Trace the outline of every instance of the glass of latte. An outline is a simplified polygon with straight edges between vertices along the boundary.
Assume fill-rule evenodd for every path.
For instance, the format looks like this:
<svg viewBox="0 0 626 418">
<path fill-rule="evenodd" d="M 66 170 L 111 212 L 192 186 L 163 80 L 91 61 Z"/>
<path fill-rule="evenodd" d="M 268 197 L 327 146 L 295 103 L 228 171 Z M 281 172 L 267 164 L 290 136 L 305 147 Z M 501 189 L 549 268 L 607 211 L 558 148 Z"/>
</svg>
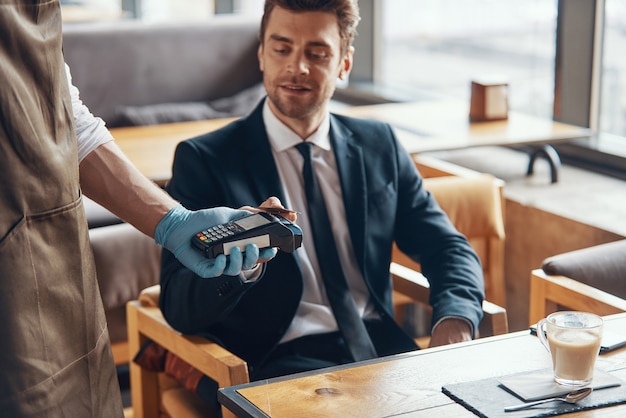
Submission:
<svg viewBox="0 0 626 418">
<path fill-rule="evenodd" d="M 603 319 L 599 316 L 591 313 L 571 311 L 554 312 L 537 323 L 537 334 L 541 342 L 551 354 L 555 381 L 560 384 L 571 386 L 582 386 L 587 385 L 592 382 L 596 359 L 599 353 L 602 338 L 603 326 Z"/>
</svg>

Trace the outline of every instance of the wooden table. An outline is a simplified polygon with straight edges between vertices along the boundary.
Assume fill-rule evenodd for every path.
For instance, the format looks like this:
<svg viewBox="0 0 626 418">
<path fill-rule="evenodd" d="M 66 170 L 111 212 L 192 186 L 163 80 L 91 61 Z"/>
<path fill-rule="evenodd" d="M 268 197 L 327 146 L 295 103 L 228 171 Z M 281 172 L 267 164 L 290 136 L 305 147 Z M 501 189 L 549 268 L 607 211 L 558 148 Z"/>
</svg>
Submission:
<svg viewBox="0 0 626 418">
<path fill-rule="evenodd" d="M 234 120 L 236 118 L 228 118 L 155 125 L 115 128 L 110 130 L 118 145 L 126 155 L 143 174 L 150 179 L 162 185 L 171 178 L 171 170 L 175 149 L 178 143 L 196 136 L 219 129 Z"/>
<path fill-rule="evenodd" d="M 513 145 L 530 144 L 541 145 L 539 151 L 544 153 L 552 151 L 542 145 L 589 136 L 590 130 L 545 119 L 514 112 L 509 112 L 509 119 L 505 121 L 470 123 L 468 117 L 469 108 L 460 101 L 429 101 L 411 103 L 393 103 L 342 108 L 337 111 L 350 116 L 375 119 L 390 123 L 396 128 L 397 136 L 409 153 L 420 153 L 430 151 L 438 151 L 490 145 Z M 179 142 L 220 128 L 235 119 L 216 119 L 210 120 L 147 126 L 116 128 L 111 129 L 117 143 L 133 163 L 149 178 L 161 184 L 171 178 L 171 168 L 175 147 Z M 552 176 L 556 179 L 556 161 Z"/>
<path fill-rule="evenodd" d="M 481 146 L 539 144 L 552 143 L 586 137 L 592 133 L 589 129 L 557 122 L 547 118 L 542 118 L 517 112 L 511 111 L 507 120 L 469 123 L 469 104 L 459 101 L 423 101 L 419 102 L 389 103 L 377 105 L 358 106 L 341 109 L 340 112 L 350 116 L 380 120 L 389 123 L 397 129 L 398 136 L 409 153 L 458 149 Z"/>
<path fill-rule="evenodd" d="M 537 339 L 526 331 L 514 333 L 374 360 L 347 365 L 220 389 L 218 396 L 219 401 L 239 417 L 382 417 L 391 416 L 430 417 L 474 417 L 474 414 L 442 393 L 441 388 L 445 385 L 501 376 L 551 367 L 549 355 Z M 626 347 L 600 356 L 597 363 L 597 367 L 610 372 L 626 381 Z M 626 404 L 616 406 L 567 414 L 566 417 L 626 417 Z M 606 317 L 606 329 L 619 330 L 623 333 L 626 328 L 626 313 Z"/>
<path fill-rule="evenodd" d="M 562 123 L 545 118 L 509 111 L 507 120 L 483 122 L 469 122 L 469 102 L 443 100 L 435 101 L 392 103 L 344 108 L 341 112 L 350 116 L 380 120 L 389 123 L 395 127 L 398 138 L 409 153 L 450 150 L 481 146 L 533 145 L 533 151 L 530 156 L 527 174 L 532 174 L 535 158 L 540 157 L 546 158 L 550 164 L 553 182 L 557 182 L 560 160 L 556 151 L 550 144 L 588 137 L 592 134 L 590 129 Z"/>
</svg>

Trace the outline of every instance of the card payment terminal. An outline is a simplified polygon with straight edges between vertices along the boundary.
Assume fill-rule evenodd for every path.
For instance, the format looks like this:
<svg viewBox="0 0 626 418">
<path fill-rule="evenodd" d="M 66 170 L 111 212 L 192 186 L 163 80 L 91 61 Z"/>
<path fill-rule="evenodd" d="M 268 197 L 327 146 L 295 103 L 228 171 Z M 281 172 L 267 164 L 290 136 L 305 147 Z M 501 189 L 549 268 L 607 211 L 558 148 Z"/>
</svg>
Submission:
<svg viewBox="0 0 626 418">
<path fill-rule="evenodd" d="M 263 212 L 258 212 L 227 223 L 218 225 L 199 232 L 192 239 L 193 246 L 201 251 L 206 258 L 214 258 L 220 254 L 228 255 L 233 247 L 239 247 L 243 253 L 247 244 L 254 243 L 260 248 L 275 247 L 286 252 L 293 252 L 302 245 L 302 231 L 297 225 L 282 217 Z"/>
</svg>

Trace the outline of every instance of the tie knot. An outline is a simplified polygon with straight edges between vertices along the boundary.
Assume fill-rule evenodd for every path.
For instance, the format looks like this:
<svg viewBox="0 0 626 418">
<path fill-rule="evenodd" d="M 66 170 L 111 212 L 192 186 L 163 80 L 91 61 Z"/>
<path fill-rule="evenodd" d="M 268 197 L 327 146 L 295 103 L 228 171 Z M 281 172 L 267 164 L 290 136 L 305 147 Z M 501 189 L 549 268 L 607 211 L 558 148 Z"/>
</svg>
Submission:
<svg viewBox="0 0 626 418">
<path fill-rule="evenodd" d="M 305 160 L 310 160 L 311 156 L 312 148 L 313 144 L 308 142 L 302 142 L 297 145 L 296 146 L 297 150 L 301 153 Z"/>
</svg>

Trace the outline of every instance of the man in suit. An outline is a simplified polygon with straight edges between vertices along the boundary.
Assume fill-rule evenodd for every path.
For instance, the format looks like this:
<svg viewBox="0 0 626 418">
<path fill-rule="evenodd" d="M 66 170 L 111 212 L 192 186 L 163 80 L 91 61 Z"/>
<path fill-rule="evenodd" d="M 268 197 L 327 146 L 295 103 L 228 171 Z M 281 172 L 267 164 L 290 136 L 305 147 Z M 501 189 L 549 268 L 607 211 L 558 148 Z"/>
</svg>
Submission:
<svg viewBox="0 0 626 418">
<path fill-rule="evenodd" d="M 293 253 L 281 252 L 267 264 L 240 275 L 201 280 L 164 250 L 160 307 L 169 323 L 181 332 L 207 336 L 246 360 L 253 380 L 351 362 L 355 360 L 339 327 L 320 272 L 329 257 L 316 250 L 312 228 L 302 174 L 304 157 L 295 146 L 301 143 L 313 143 L 312 160 L 326 205 L 341 266 L 357 310 L 375 348 L 374 357 L 417 349 L 413 342 L 394 321 L 391 296 L 392 288 L 389 271 L 392 244 L 394 240 L 402 251 L 421 262 L 423 272 L 430 282 L 433 311 L 432 346 L 473 339 L 482 315 L 483 279 L 479 260 L 466 239 L 455 229 L 424 186 L 413 162 L 387 124 L 330 114 L 328 107 L 337 79 L 345 79 L 351 70 L 354 50 L 352 44 L 359 18 L 356 0 L 312 1 L 267 0 L 261 25 L 258 55 L 268 96 L 251 114 L 215 132 L 183 142 L 177 147 L 169 193 L 191 210 L 221 205 L 234 207 L 259 203 L 267 196 L 277 196 L 286 206 L 300 211 L 297 222 L 303 232 L 303 245 Z"/>
</svg>

